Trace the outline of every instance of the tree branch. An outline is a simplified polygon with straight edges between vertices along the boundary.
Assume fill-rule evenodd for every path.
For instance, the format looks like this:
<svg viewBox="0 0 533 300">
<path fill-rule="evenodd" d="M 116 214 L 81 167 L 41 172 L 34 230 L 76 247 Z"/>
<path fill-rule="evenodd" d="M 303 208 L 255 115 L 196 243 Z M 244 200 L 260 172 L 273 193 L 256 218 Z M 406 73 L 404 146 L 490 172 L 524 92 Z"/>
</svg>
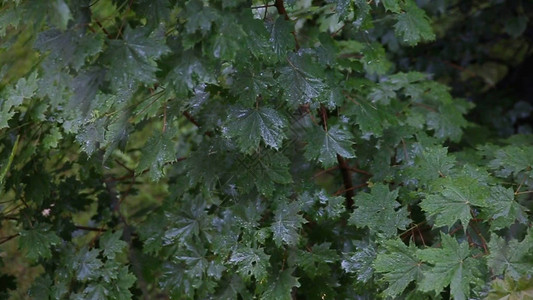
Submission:
<svg viewBox="0 0 533 300">
<path fill-rule="evenodd" d="M 337 155 L 337 159 L 338 163 L 343 179 L 345 190 L 345 194 L 346 202 L 345 202 L 347 210 L 352 211 L 353 209 L 354 203 L 353 198 L 354 194 L 354 190 L 352 182 L 350 168 L 343 157 L 338 154 Z"/>
</svg>

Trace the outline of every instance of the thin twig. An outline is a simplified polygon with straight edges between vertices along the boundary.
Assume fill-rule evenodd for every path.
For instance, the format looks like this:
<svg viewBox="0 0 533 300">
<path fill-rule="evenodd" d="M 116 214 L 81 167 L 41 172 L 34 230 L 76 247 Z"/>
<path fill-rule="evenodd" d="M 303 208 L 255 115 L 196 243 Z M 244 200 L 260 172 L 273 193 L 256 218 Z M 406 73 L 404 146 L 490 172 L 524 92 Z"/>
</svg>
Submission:
<svg viewBox="0 0 533 300">
<path fill-rule="evenodd" d="M 5 237 L 1 237 L 0 240 L 0 244 L 3 244 L 16 237 L 20 235 L 19 234 L 20 233 L 15 234 Z"/>
</svg>

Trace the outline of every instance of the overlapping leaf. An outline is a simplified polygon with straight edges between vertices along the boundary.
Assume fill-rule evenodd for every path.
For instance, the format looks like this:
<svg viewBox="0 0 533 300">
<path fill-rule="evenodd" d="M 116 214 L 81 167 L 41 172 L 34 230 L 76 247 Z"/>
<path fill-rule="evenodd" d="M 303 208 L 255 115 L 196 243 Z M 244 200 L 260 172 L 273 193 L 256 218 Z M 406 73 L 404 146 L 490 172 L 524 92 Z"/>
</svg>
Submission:
<svg viewBox="0 0 533 300">
<path fill-rule="evenodd" d="M 454 299 L 469 299 L 471 288 L 470 286 L 480 281 L 479 275 L 481 272 L 481 261 L 473 257 L 467 242 L 458 243 L 456 239 L 448 235 L 441 234 L 441 248 L 422 249 L 417 252 L 417 256 L 423 261 L 432 265 L 423 274 L 422 280 L 419 282 L 419 286 L 422 291 L 433 291 L 440 294 L 444 287 L 449 285 L 451 294 Z"/>
<path fill-rule="evenodd" d="M 274 109 L 261 107 L 257 109 L 236 109 L 229 121 L 226 134 L 230 137 L 235 138 L 238 146 L 243 153 L 249 153 L 257 148 L 261 140 L 267 145 L 275 149 L 280 149 L 282 141 L 285 137 L 284 130 L 287 120 Z"/>
<path fill-rule="evenodd" d="M 515 238 L 507 242 L 506 240 L 493 233 L 492 232 L 489 244 L 490 253 L 487 260 L 488 265 L 493 271 L 495 275 L 502 275 L 504 274 L 511 277 L 516 280 L 527 274 L 531 274 L 533 269 L 533 236 L 530 231 L 520 243 Z"/>
<path fill-rule="evenodd" d="M 481 184 L 475 179 L 468 177 L 462 177 L 452 178 L 449 177 L 436 180 L 436 192 L 426 197 L 421 204 L 422 209 L 430 216 L 435 217 L 435 226 L 446 226 L 450 227 L 460 220 L 465 232 L 472 217 L 471 209 L 475 207 L 486 207 L 489 194 L 489 189 Z"/>
<path fill-rule="evenodd" d="M 403 207 L 395 200 L 398 196 L 398 190 L 390 191 L 386 185 L 380 183 L 373 186 L 370 193 L 358 193 L 354 202 L 357 207 L 349 218 L 349 223 L 362 228 L 367 226 L 373 233 L 383 233 L 385 236 L 390 237 L 396 234 L 398 229 L 405 229 L 407 225 L 411 222 L 408 217 L 407 210 Z"/>
<path fill-rule="evenodd" d="M 270 227 L 273 234 L 274 241 L 278 247 L 284 244 L 291 246 L 297 245 L 299 238 L 299 230 L 306 221 L 299 213 L 300 211 L 300 207 L 298 202 L 289 202 L 291 203 L 282 202 L 274 213 L 274 218 Z"/>
<path fill-rule="evenodd" d="M 310 135 L 310 140 L 306 148 L 305 154 L 308 159 L 316 159 L 326 167 L 330 166 L 337 162 L 337 155 L 347 158 L 353 158 L 355 156 L 351 147 L 353 143 L 352 140 L 352 135 L 338 126 L 333 126 L 326 131 L 319 128 L 316 128 Z"/>
<path fill-rule="evenodd" d="M 389 284 L 387 288 L 384 292 L 387 296 L 394 297 L 402 293 L 409 284 L 413 281 L 418 282 L 422 280 L 423 276 L 422 272 L 426 272 L 427 267 L 416 255 L 417 248 L 412 244 L 406 246 L 401 240 L 389 240 L 384 243 L 386 251 L 377 255 L 373 265 L 377 273 L 381 273 L 385 280 Z"/>
</svg>

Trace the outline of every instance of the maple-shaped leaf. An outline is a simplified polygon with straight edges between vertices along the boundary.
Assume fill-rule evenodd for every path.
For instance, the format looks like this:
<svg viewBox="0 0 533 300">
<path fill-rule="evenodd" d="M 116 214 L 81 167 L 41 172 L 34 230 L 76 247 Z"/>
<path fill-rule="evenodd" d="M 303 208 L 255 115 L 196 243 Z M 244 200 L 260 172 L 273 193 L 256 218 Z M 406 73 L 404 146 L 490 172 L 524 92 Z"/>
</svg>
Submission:
<svg viewBox="0 0 533 300">
<path fill-rule="evenodd" d="M 342 17 L 346 14 L 351 2 L 350 0 L 326 0 L 326 2 L 335 4 L 335 9 L 336 13 Z"/>
<path fill-rule="evenodd" d="M 198 245 L 186 241 L 184 249 L 179 251 L 174 255 L 173 259 L 178 262 L 180 262 L 186 266 L 185 272 L 189 277 L 199 279 L 203 278 L 206 271 L 208 267 L 209 263 L 206 257 L 207 249 Z"/>
<path fill-rule="evenodd" d="M 382 136 L 384 129 L 396 123 L 396 119 L 387 110 L 385 106 L 374 105 L 363 99 L 358 99 L 356 103 L 351 108 L 355 117 L 355 121 L 358 125 L 363 134 L 363 138 L 367 139 L 371 136 L 379 137 Z"/>
<path fill-rule="evenodd" d="M 392 99 L 396 99 L 397 95 L 394 88 L 390 83 L 386 82 L 382 82 L 377 85 L 378 86 L 373 87 L 371 91 L 368 95 L 368 99 L 373 103 L 378 103 L 384 105 L 389 105 Z"/>
<path fill-rule="evenodd" d="M 332 243 L 323 243 L 314 245 L 307 251 L 302 250 L 298 250 L 293 258 L 294 264 L 302 268 L 307 275 L 312 279 L 322 275 L 327 274 L 330 269 L 331 268 L 327 265 L 336 262 L 339 258 L 336 251 L 330 248 Z"/>
<path fill-rule="evenodd" d="M 83 295 L 79 297 L 82 299 L 95 299 L 93 300 L 100 299 L 104 299 L 108 298 L 109 291 L 107 290 L 105 286 L 99 283 L 91 283 L 83 290 L 82 294 Z"/>
<path fill-rule="evenodd" d="M 171 9 L 169 0 L 142 0 L 133 2 L 135 13 L 139 14 L 145 18 L 148 24 L 154 27 L 158 26 L 161 22 L 166 20 L 170 14 Z"/>
<path fill-rule="evenodd" d="M 324 167 L 328 167 L 336 163 L 337 163 L 337 154 L 346 158 L 351 158 L 355 157 L 354 152 L 352 149 L 352 134 L 340 128 L 339 126 L 335 125 L 328 129 L 327 131 L 317 127 L 309 132 L 309 141 L 305 150 L 305 156 L 309 159 L 316 159 L 324 165 Z"/>
<path fill-rule="evenodd" d="M 36 49 L 40 50 L 44 54 L 48 54 L 45 60 L 60 67 L 68 64 L 72 66 L 75 70 L 79 70 L 87 62 L 85 61 L 101 52 L 104 44 L 104 38 L 103 34 L 90 32 L 84 33 L 72 29 L 67 31 L 63 31 L 56 29 L 52 29 L 43 32 L 38 35 L 35 44 Z"/>
<path fill-rule="evenodd" d="M 376 257 L 376 249 L 374 245 L 361 242 L 356 243 L 357 250 L 354 254 L 344 253 L 345 258 L 341 261 L 341 266 L 344 271 L 348 273 L 353 273 L 357 274 L 357 280 L 363 282 L 368 282 L 372 277 L 374 272 L 373 263 Z"/>
<path fill-rule="evenodd" d="M 515 199 L 515 194 L 512 188 L 505 188 L 501 186 L 495 186 L 491 188 L 490 196 L 487 200 L 488 205 L 487 209 L 490 213 L 492 218 L 491 227 L 492 229 L 497 230 L 508 227 L 517 221 L 523 224 L 527 224 L 528 221 L 527 214 L 528 209 L 519 204 Z"/>
<path fill-rule="evenodd" d="M 429 18 L 423 10 L 419 8 L 413 0 L 405 0 L 403 7 L 404 11 L 396 15 L 397 22 L 394 26 L 396 34 L 399 36 L 401 41 L 408 45 L 413 46 L 420 42 L 430 41 L 435 39 L 435 35 L 432 30 Z"/>
<path fill-rule="evenodd" d="M 109 40 L 109 47 L 104 53 L 104 60 L 109 66 L 106 75 L 106 79 L 110 81 L 115 90 L 124 89 L 131 89 L 133 83 L 150 85 L 156 82 L 155 73 L 158 70 L 156 62 L 162 55 L 167 53 L 171 50 L 166 46 L 164 34 L 159 29 L 152 32 L 147 28 L 139 27 L 132 29 L 128 26 L 125 27 L 122 40 Z"/>
<path fill-rule="evenodd" d="M 187 21 L 185 28 L 188 33 L 193 33 L 198 30 L 203 34 L 207 33 L 212 27 L 212 23 L 219 19 L 220 15 L 218 14 L 217 10 L 209 6 L 204 5 L 203 1 L 196 0 L 187 2 L 185 11 L 182 12 L 182 15 Z"/>
<path fill-rule="evenodd" d="M 185 269 L 182 264 L 170 262 L 165 262 L 161 269 L 162 271 L 158 282 L 161 289 L 169 291 L 173 294 L 182 296 L 187 294 L 194 293 L 193 283 L 187 278 L 185 273 Z"/>
<path fill-rule="evenodd" d="M 170 224 L 169 228 L 165 231 L 164 238 L 164 245 L 168 245 L 177 242 L 184 243 L 199 235 L 201 230 L 206 226 L 209 220 L 205 211 L 206 205 L 205 200 L 198 198 L 187 199 L 186 205 L 185 205 L 177 212 L 165 212 L 165 216 L 168 220 Z"/>
<path fill-rule="evenodd" d="M 520 243 L 517 239 L 506 240 L 493 233 L 491 234 L 491 238 L 488 244 L 490 253 L 487 259 L 487 263 L 495 275 L 504 275 L 509 276 L 516 280 L 524 276 L 533 274 L 533 237 L 532 230 L 529 231 L 525 238 Z"/>
<path fill-rule="evenodd" d="M 242 48 L 242 44 L 246 38 L 246 34 L 240 24 L 236 22 L 233 17 L 222 17 L 221 23 L 218 27 L 218 34 L 215 34 L 212 46 L 212 53 L 215 58 L 225 60 L 233 60 L 237 54 Z"/>
<path fill-rule="evenodd" d="M 268 286 L 264 293 L 261 295 L 260 299 L 268 300 L 272 299 L 281 300 L 291 300 L 293 299 L 291 291 L 292 291 L 293 287 L 300 287 L 300 283 L 298 282 L 298 278 L 292 275 L 294 269 L 285 269 L 276 275 L 278 276 L 273 277 L 269 280 L 267 284 Z"/>
<path fill-rule="evenodd" d="M 315 196 L 318 200 L 322 207 L 317 211 L 320 216 L 324 216 L 329 219 L 335 219 L 341 216 L 341 215 L 346 209 L 345 203 L 345 198 L 341 196 L 329 196 L 324 189 L 315 194 Z"/>
<path fill-rule="evenodd" d="M 400 203 L 396 201 L 398 194 L 398 189 L 390 191 L 388 186 L 380 183 L 373 185 L 370 193 L 358 193 L 353 201 L 357 207 L 350 217 L 348 222 L 361 228 L 368 227 L 373 232 L 383 233 L 387 238 L 397 234 L 397 229 L 405 229 L 407 225 L 411 222 L 408 217 L 408 213 L 405 207 L 401 207 Z"/>
<path fill-rule="evenodd" d="M 491 290 L 485 300 L 524 300 L 533 299 L 533 278 L 524 277 L 517 280 L 511 277 L 507 276 L 503 279 L 497 278 L 492 281 L 491 286 Z"/>
<path fill-rule="evenodd" d="M 273 153 L 263 156 L 259 155 L 254 162 L 254 164 L 249 166 L 249 171 L 255 178 L 255 184 L 260 193 L 266 195 L 270 195 L 276 190 L 276 183 L 281 184 L 287 184 L 292 182 L 292 177 L 289 171 L 290 161 L 288 158 L 281 153 Z M 245 179 L 249 181 L 249 178 Z"/>
<path fill-rule="evenodd" d="M 25 255 L 29 260 L 35 261 L 40 258 L 50 258 L 52 255 L 51 247 L 52 247 L 61 243 L 61 239 L 53 232 L 50 231 L 51 226 L 47 224 L 38 223 L 40 224 L 34 224 L 34 228 L 26 230 L 19 231 L 19 249 L 25 251 Z"/>
<path fill-rule="evenodd" d="M 231 89 L 237 95 L 238 95 L 243 104 L 247 105 L 251 105 L 255 103 L 259 99 L 256 97 L 261 96 L 265 98 L 272 93 L 271 87 L 275 85 L 275 81 L 272 77 L 272 75 L 264 72 L 256 72 L 251 69 L 247 69 L 236 74 L 235 81 Z"/>
<path fill-rule="evenodd" d="M 287 125 L 286 119 L 275 110 L 270 108 L 261 107 L 254 109 L 236 109 L 233 114 L 229 122 L 226 133 L 227 137 L 235 138 L 238 146 L 242 152 L 249 153 L 257 148 L 261 140 L 267 145 L 275 149 L 279 149 L 285 136 L 284 129 Z"/>
<path fill-rule="evenodd" d="M 428 128 L 434 131 L 434 136 L 438 138 L 444 139 L 448 138 L 452 141 L 457 142 L 461 139 L 462 133 L 462 128 L 466 127 L 468 123 L 466 119 L 462 116 L 468 111 L 468 106 L 463 106 L 461 102 L 454 102 L 456 103 L 446 104 L 439 107 L 438 112 L 429 112 L 427 116 L 427 124 Z"/>
<path fill-rule="evenodd" d="M 407 180 L 416 180 L 423 184 L 426 184 L 442 176 L 448 176 L 455 163 L 455 158 L 447 154 L 448 152 L 446 147 L 438 146 L 431 146 L 427 147 L 423 147 L 414 160 L 414 165 L 410 166 L 404 174 L 408 177 Z"/>
<path fill-rule="evenodd" d="M 103 254 L 109 259 L 114 259 L 117 254 L 123 251 L 128 245 L 125 241 L 121 240 L 122 234 L 122 230 L 118 230 L 113 233 L 110 231 L 108 231 L 101 236 L 100 241 L 100 248 L 103 249 Z"/>
<path fill-rule="evenodd" d="M 385 8 L 387 10 L 396 13 L 400 13 L 401 11 L 399 0 L 382 0 L 381 2 Z"/>
<path fill-rule="evenodd" d="M 143 253 L 151 253 L 155 254 L 162 248 L 163 244 L 163 237 L 164 233 L 160 229 L 166 227 L 166 221 L 164 217 L 161 212 L 155 211 L 157 212 L 151 212 L 138 228 L 138 232 L 140 240 L 143 241 Z"/>
<path fill-rule="evenodd" d="M 427 196 L 422 200 L 421 205 L 422 209 L 430 216 L 435 217 L 435 226 L 446 226 L 450 227 L 460 220 L 465 232 L 472 217 L 471 209 L 474 207 L 486 207 L 488 198 L 490 194 L 489 189 L 473 178 L 464 176 L 452 178 L 448 177 L 438 179 L 435 183 L 435 192 Z"/>
<path fill-rule="evenodd" d="M 270 256 L 266 254 L 262 248 L 239 247 L 232 253 L 229 262 L 237 266 L 237 273 L 241 275 L 244 280 L 249 280 L 254 275 L 255 280 L 259 282 L 266 278 L 268 274 L 267 269 L 270 264 L 269 260 Z"/>
<path fill-rule="evenodd" d="M 174 62 L 172 70 L 167 75 L 166 79 L 173 88 L 175 93 L 180 96 L 188 96 L 189 92 L 194 90 L 198 86 L 203 92 L 202 86 L 206 84 L 214 81 L 213 73 L 210 67 L 203 59 L 198 57 L 194 50 L 189 49 L 183 52 L 177 57 L 174 58 Z"/>
<path fill-rule="evenodd" d="M 362 51 L 363 56 L 361 60 L 362 60 L 364 68 L 367 73 L 381 75 L 385 74 L 392 68 L 392 62 L 388 61 L 386 55 L 385 50 L 381 44 L 377 43 L 372 43 L 363 48 Z"/>
<path fill-rule="evenodd" d="M 295 41 L 293 36 L 291 32 L 294 31 L 294 27 L 289 21 L 285 20 L 284 15 L 279 15 L 274 23 L 272 24 L 270 34 L 271 35 L 270 40 L 275 53 L 281 58 L 288 50 L 294 49 L 295 45 Z"/>
<path fill-rule="evenodd" d="M 288 65 L 280 70 L 280 75 L 278 79 L 279 84 L 283 87 L 285 99 L 293 104 L 302 104 L 307 103 L 321 95 L 325 89 L 326 86 L 322 80 L 324 77 L 322 68 L 316 63 L 312 59 L 309 54 L 295 53 L 289 53 L 287 59 Z"/>
<path fill-rule="evenodd" d="M 298 243 L 299 237 L 299 231 L 303 224 L 307 222 L 299 213 L 300 211 L 300 206 L 298 202 L 282 202 L 274 212 L 274 217 L 270 228 L 273 234 L 274 243 L 279 247 L 283 244 L 294 246 Z"/>
<path fill-rule="evenodd" d="M 441 234 L 441 248 L 430 248 L 417 251 L 417 256 L 423 261 L 433 265 L 424 270 L 422 279 L 419 283 L 419 289 L 426 292 L 433 291 L 440 293 L 444 287 L 449 285 L 451 295 L 454 299 L 461 300 L 469 299 L 471 287 L 469 286 L 475 284 L 480 281 L 479 274 L 481 271 L 481 260 L 474 258 L 467 242 L 458 243 L 456 239 L 448 235 Z"/>
<path fill-rule="evenodd" d="M 38 87 L 37 82 L 37 72 L 33 72 L 28 78 L 20 78 L 15 85 L 11 85 L 7 87 L 3 93 L 0 93 L 0 129 L 8 127 L 8 121 L 13 117 L 15 113 L 14 109 L 22 104 L 24 99 L 28 99 L 34 96 L 36 91 Z"/>
<path fill-rule="evenodd" d="M 408 247 L 401 240 L 396 239 L 385 241 L 383 244 L 387 252 L 380 252 L 377 256 L 373 265 L 376 272 L 382 274 L 385 281 L 389 284 L 387 288 L 384 292 L 388 297 L 394 297 L 402 293 L 411 281 L 419 282 L 422 278 L 422 272 L 426 271 L 427 269 L 426 265 L 420 261 L 416 254 L 417 249 L 412 242 Z"/>
<path fill-rule="evenodd" d="M 507 177 L 511 175 L 515 176 L 519 173 L 524 171 L 529 170 L 533 167 L 533 146 L 518 146 L 512 145 L 497 150 L 494 154 L 495 158 L 490 161 L 488 166 L 492 169 L 497 170 L 496 174 L 501 177 Z"/>
<path fill-rule="evenodd" d="M 136 276 L 129 271 L 127 266 L 121 266 L 117 273 L 117 277 L 108 288 L 110 293 L 115 299 L 119 299 L 124 300 L 132 298 L 132 294 L 130 291 L 130 289 L 137 280 Z"/>
<path fill-rule="evenodd" d="M 164 174 L 164 166 L 168 163 L 175 161 L 177 159 L 175 145 L 174 141 L 172 140 L 173 134 L 171 130 L 167 130 L 163 133 L 157 131 L 150 137 L 142 149 L 140 161 L 135 171 L 138 174 L 148 170 L 151 179 L 155 181 L 161 178 Z"/>
<path fill-rule="evenodd" d="M 75 273 L 77 280 L 84 281 L 90 279 L 94 279 L 100 275 L 100 270 L 103 265 L 102 261 L 98 258 L 99 252 L 97 249 L 89 250 L 87 248 L 83 248 L 75 257 L 70 267 Z"/>
</svg>

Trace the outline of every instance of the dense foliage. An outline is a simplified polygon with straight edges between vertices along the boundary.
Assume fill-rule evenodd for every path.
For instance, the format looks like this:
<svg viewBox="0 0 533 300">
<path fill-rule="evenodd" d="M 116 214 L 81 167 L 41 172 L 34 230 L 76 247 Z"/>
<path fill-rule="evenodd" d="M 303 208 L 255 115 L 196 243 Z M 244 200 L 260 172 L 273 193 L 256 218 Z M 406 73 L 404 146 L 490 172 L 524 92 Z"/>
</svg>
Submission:
<svg viewBox="0 0 533 300">
<path fill-rule="evenodd" d="M 389 0 L 187 0 L 3 0 L 0 9 L 0 259 L 0 292 L 2 297 L 41 299 L 253 299 L 364 299 L 387 298 L 422 299 L 525 299 L 533 296 L 533 157 L 531 72 L 533 31 L 527 24 L 533 16 L 531 1 Z"/>
</svg>

